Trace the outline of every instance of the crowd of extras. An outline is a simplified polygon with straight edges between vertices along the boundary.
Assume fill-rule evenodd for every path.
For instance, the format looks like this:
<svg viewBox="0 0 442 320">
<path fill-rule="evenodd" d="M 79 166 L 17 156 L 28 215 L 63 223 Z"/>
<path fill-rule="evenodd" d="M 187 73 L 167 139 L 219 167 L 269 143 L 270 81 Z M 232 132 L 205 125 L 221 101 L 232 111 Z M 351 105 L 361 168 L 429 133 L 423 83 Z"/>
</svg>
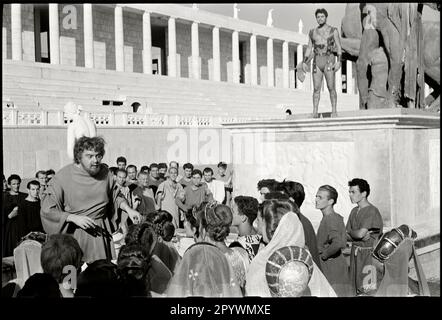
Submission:
<svg viewBox="0 0 442 320">
<path fill-rule="evenodd" d="M 4 178 L 2 211 L 3 258 L 16 257 L 20 246 L 31 240 L 40 244 L 39 254 L 41 271 L 30 276 L 21 284 L 10 280 L 2 289 L 2 296 L 33 297 L 94 297 L 125 296 L 129 297 L 238 296 L 355 296 L 356 292 L 352 291 L 350 266 L 343 253 L 352 236 L 360 242 L 374 236 L 369 232 L 361 240 L 352 231 L 351 220 L 345 227 L 343 217 L 333 210 L 338 198 L 337 189 L 328 185 L 320 186 L 315 196 L 316 209 L 322 211 L 323 218 L 316 233 L 308 218 L 300 212 L 305 196 L 303 185 L 296 181 L 265 179 L 257 182 L 260 197 L 234 195 L 232 182 L 233 172 L 224 161 L 218 164 L 216 173 L 208 166 L 201 171 L 188 162 L 181 169 L 177 162 L 155 163 L 138 168 L 121 156 L 117 158 L 115 167 L 104 164 L 113 175 L 114 185 L 125 198 L 130 207 L 140 213 L 141 221 L 133 221 L 126 211 L 119 209 L 116 217 L 118 228 L 112 235 L 113 244 L 118 253 L 116 259 L 102 259 L 85 263 L 83 252 L 75 238 L 67 233 L 47 234 L 42 224 L 40 202 L 55 173 L 54 170 L 38 171 L 33 179 L 27 183 L 27 195 L 19 190 L 22 180 L 16 173 Z M 356 178 L 349 182 L 351 201 L 357 203 L 368 204 L 369 185 L 365 180 Z M 66 272 L 66 265 L 75 269 L 75 276 Z M 382 219 L 378 228 L 382 231 Z"/>
</svg>

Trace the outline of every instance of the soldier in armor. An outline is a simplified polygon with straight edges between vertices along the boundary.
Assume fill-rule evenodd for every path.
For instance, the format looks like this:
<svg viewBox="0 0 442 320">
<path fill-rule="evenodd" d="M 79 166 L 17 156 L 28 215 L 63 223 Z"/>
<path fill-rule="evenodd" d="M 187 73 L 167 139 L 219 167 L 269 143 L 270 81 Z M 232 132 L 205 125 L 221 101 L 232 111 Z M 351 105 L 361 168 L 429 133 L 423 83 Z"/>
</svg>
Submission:
<svg viewBox="0 0 442 320">
<path fill-rule="evenodd" d="M 313 101 L 313 117 L 318 118 L 318 109 L 320 97 L 320 92 L 322 85 L 323 75 L 325 77 L 330 96 L 332 107 L 332 117 L 337 116 L 337 96 L 335 82 L 335 73 L 341 66 L 341 58 L 342 52 L 339 35 L 337 28 L 331 26 L 326 23 L 328 15 L 326 9 L 319 9 L 314 13 L 319 26 L 309 31 L 309 41 L 302 67 L 304 72 L 308 72 L 309 68 L 308 64 L 313 58 L 313 82 L 314 86 Z M 335 56 L 337 54 L 337 60 Z"/>
</svg>

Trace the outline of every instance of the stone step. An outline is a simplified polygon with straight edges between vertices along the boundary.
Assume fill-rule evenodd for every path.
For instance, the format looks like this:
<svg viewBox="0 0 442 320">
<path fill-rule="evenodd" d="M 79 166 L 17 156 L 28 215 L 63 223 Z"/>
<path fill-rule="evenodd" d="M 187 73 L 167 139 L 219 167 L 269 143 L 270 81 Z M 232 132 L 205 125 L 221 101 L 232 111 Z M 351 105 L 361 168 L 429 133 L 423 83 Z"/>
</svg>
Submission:
<svg viewBox="0 0 442 320">
<path fill-rule="evenodd" d="M 3 87 L 4 96 L 15 96 L 24 95 L 30 97 L 50 97 L 54 98 L 59 97 L 67 97 L 75 100 L 81 97 L 83 99 L 88 99 L 100 101 L 107 100 L 115 100 L 119 98 L 119 96 L 126 96 L 130 101 L 139 100 L 140 103 L 147 102 L 150 104 L 160 103 L 178 103 L 182 105 L 200 105 L 203 107 L 212 106 L 213 108 L 217 108 L 217 106 L 213 101 L 200 99 L 184 99 L 180 96 L 172 95 L 167 96 L 163 95 L 147 95 L 142 97 L 124 94 L 119 92 L 113 93 L 99 92 L 95 93 L 89 92 L 79 92 L 75 90 L 79 88 L 73 88 L 73 90 L 67 90 L 65 86 L 62 90 L 57 90 L 54 88 L 45 88 L 45 85 L 40 88 L 24 88 L 26 87 L 19 84 L 13 88 Z"/>
<path fill-rule="evenodd" d="M 42 88 L 44 91 L 47 88 L 65 90 L 67 85 L 75 91 L 84 91 L 86 92 L 94 90 L 113 92 L 120 91 L 131 91 L 128 93 L 136 95 L 142 93 L 158 93 L 166 94 L 171 92 L 167 88 L 161 87 L 156 88 L 149 85 L 150 86 L 142 85 L 144 86 L 119 85 L 121 86 L 113 85 L 101 84 L 77 81 L 65 80 L 55 80 L 41 79 L 36 83 L 34 78 L 27 77 L 19 78 L 11 76 L 3 77 L 3 83 L 6 88 L 18 85 L 23 88 Z M 202 93 L 194 92 L 190 92 L 182 89 L 179 94 L 196 99 L 207 99 Z"/>
<path fill-rule="evenodd" d="M 298 110 L 309 110 L 311 106 L 311 93 L 303 90 L 293 89 L 274 88 L 200 80 L 187 79 L 119 72 L 108 70 L 94 70 L 78 67 L 58 66 L 36 63 L 7 61 L 3 64 L 4 68 L 3 78 L 4 90 L 3 96 L 12 95 L 27 94 L 29 99 L 39 99 L 46 94 L 52 96 L 54 92 L 59 96 L 65 98 L 71 98 L 84 104 L 96 105 L 96 101 L 115 99 L 123 96 L 127 98 L 128 102 L 139 101 L 142 105 L 146 103 L 158 113 L 173 109 L 188 114 L 190 110 L 207 113 L 220 112 L 227 113 L 264 114 L 262 115 L 279 114 L 289 107 L 294 113 Z M 357 106 L 357 97 L 349 95 L 338 95 L 339 110 L 354 110 Z M 330 101 L 327 92 L 323 92 L 320 103 L 320 109 L 329 108 Z M 51 100 L 45 102 L 51 104 Z"/>
</svg>

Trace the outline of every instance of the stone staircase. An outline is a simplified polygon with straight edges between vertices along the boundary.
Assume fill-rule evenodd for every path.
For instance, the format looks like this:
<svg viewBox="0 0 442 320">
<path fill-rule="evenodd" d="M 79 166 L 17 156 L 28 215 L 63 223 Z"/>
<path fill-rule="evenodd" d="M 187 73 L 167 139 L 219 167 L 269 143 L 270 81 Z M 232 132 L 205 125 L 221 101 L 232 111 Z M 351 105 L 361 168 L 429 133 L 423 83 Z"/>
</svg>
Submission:
<svg viewBox="0 0 442 320">
<path fill-rule="evenodd" d="M 3 60 L 2 84 L 3 88 L 3 101 L 12 101 L 19 109 L 31 109 L 60 110 L 69 100 L 82 105 L 86 111 L 107 112 L 112 108 L 116 110 L 129 110 L 132 103 L 137 102 L 151 112 L 166 114 L 186 114 L 224 116 L 249 116 L 269 118 L 285 116 L 285 109 L 289 108 L 295 113 L 311 113 L 311 92 L 298 89 L 287 89 L 200 80 L 149 75 L 138 73 L 128 73 L 109 70 L 99 70 L 76 67 L 30 62 Z M 338 96 L 338 111 L 350 111 L 358 108 L 358 96 L 342 94 Z M 320 105 L 320 112 L 330 111 L 330 103 L 327 91 L 324 91 Z M 113 100 L 124 101 L 124 106 L 103 106 L 103 100 Z"/>
</svg>

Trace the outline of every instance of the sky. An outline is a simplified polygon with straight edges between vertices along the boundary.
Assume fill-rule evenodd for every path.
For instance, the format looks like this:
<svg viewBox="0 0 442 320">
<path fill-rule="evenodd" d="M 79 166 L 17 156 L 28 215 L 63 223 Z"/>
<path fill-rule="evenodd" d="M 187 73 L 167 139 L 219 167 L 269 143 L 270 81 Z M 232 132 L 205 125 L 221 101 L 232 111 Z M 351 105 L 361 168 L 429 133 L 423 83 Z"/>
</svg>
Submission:
<svg viewBox="0 0 442 320">
<path fill-rule="evenodd" d="M 246 20 L 266 25 L 268 10 L 274 9 L 272 16 L 274 27 L 298 32 L 298 21 L 302 18 L 304 26 L 303 33 L 307 33 L 309 29 L 314 28 L 317 24 L 314 15 L 315 10 L 319 8 L 325 8 L 328 12 L 328 24 L 336 27 L 340 27 L 342 19 L 344 15 L 346 3 L 310 3 L 300 4 L 294 3 L 290 4 L 286 3 L 238 3 L 238 9 L 240 10 L 238 14 L 239 19 Z M 198 3 L 199 9 L 214 13 L 233 17 L 233 3 L 217 4 L 208 4 Z M 423 16 L 424 20 L 440 21 L 440 13 L 424 6 Z M 192 6 L 192 4 L 181 4 L 187 6 Z"/>
</svg>

